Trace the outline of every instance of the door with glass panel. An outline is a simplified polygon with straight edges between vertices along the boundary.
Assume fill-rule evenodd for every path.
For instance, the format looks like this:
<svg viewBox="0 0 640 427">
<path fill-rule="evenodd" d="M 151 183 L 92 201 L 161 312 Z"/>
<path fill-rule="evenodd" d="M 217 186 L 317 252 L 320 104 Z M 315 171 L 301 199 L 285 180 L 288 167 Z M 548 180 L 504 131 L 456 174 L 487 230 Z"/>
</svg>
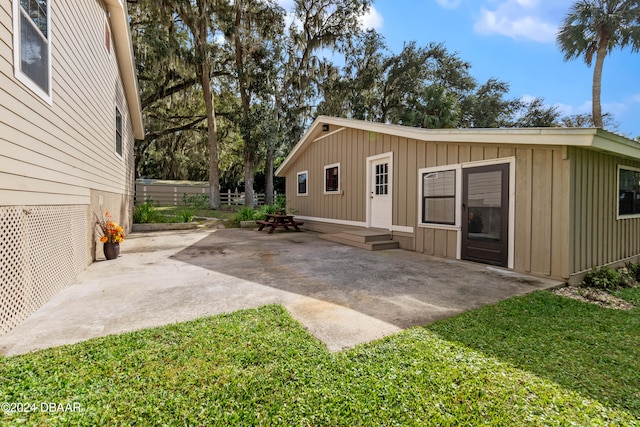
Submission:
<svg viewBox="0 0 640 427">
<path fill-rule="evenodd" d="M 392 225 L 392 204 L 391 185 L 392 181 L 391 172 L 391 158 L 387 157 L 376 159 L 370 161 L 370 209 L 371 215 L 370 222 L 370 226 L 374 228 L 391 229 Z"/>
<path fill-rule="evenodd" d="M 462 242 L 461 255 L 463 259 L 492 264 L 506 267 L 508 263 L 509 201 L 509 163 L 463 169 L 462 208 Z"/>
</svg>

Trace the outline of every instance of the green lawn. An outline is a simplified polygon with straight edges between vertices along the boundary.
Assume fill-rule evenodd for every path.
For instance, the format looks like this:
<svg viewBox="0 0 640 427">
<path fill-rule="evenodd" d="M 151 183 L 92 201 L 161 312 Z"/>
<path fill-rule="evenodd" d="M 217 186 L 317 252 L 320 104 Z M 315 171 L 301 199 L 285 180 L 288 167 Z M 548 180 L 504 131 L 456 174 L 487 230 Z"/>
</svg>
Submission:
<svg viewBox="0 0 640 427">
<path fill-rule="evenodd" d="M 274 425 L 313 426 L 322 425 L 547 426 L 638 425 L 640 417 L 638 361 L 640 357 L 640 308 L 625 313 L 564 299 L 544 291 L 486 307 L 422 328 L 414 328 L 385 339 L 332 355 L 280 306 L 271 306 L 95 340 L 0 360 L 0 402 L 35 403 L 40 410 L 42 401 L 82 408 L 79 412 L 0 413 L 2 425 Z"/>
</svg>

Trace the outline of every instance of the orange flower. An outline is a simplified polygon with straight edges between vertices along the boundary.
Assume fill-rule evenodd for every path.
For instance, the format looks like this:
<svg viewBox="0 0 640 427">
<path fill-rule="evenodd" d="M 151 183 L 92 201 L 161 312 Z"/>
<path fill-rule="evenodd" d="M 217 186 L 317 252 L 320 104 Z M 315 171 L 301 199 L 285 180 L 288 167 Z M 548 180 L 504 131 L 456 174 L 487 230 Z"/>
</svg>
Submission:
<svg viewBox="0 0 640 427">
<path fill-rule="evenodd" d="M 103 218 L 100 218 L 96 215 L 97 222 L 96 223 L 103 235 L 100 238 L 100 242 L 120 242 L 124 241 L 125 236 L 124 235 L 123 229 L 119 224 L 112 220 L 111 214 L 107 210 L 104 214 Z"/>
</svg>

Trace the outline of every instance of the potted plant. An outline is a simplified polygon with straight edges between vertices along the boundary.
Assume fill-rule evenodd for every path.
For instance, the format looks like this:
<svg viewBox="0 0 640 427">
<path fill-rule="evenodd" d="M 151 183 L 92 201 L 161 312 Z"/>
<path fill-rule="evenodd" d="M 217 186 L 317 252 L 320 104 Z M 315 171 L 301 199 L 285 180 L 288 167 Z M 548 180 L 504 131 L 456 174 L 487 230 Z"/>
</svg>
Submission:
<svg viewBox="0 0 640 427">
<path fill-rule="evenodd" d="M 98 218 L 96 223 L 100 228 L 102 235 L 99 241 L 103 243 L 103 251 L 106 259 L 109 260 L 117 258 L 120 252 L 119 243 L 125 240 L 125 235 L 122 227 L 112 220 L 111 214 L 106 210 L 102 218 Z"/>
<path fill-rule="evenodd" d="M 287 213 L 287 209 L 286 196 L 281 194 L 276 197 L 275 205 L 274 203 L 275 213 L 277 215 L 284 215 Z"/>
</svg>

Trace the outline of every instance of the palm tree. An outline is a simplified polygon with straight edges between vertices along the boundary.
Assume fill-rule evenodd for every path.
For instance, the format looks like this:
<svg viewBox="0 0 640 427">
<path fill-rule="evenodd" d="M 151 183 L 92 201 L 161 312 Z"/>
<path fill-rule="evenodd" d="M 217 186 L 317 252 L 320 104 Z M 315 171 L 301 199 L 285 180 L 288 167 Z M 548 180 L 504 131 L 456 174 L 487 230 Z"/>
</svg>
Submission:
<svg viewBox="0 0 640 427">
<path fill-rule="evenodd" d="M 566 61 L 582 56 L 590 67 L 595 53 L 595 62 L 592 89 L 592 110 L 593 122 L 596 127 L 602 127 L 601 92 L 602 71 L 605 56 L 615 48 L 630 46 L 633 52 L 640 51 L 640 0 L 581 0 L 572 5 L 557 36 L 557 41 Z"/>
</svg>

